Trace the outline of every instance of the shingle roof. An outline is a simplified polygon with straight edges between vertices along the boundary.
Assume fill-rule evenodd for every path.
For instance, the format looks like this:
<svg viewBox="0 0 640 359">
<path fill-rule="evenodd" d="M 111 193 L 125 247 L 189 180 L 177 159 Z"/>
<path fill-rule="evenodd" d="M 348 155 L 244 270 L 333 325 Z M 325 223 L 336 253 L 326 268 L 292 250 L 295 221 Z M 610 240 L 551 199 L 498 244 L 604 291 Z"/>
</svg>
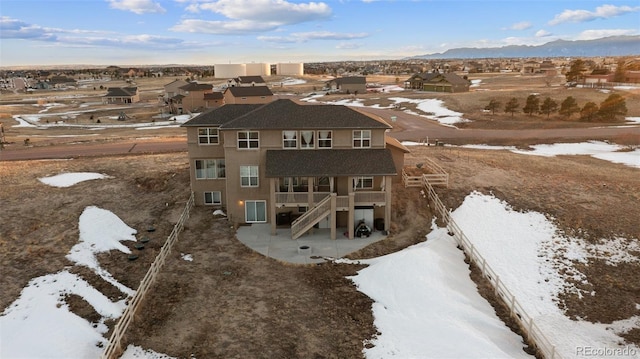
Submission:
<svg viewBox="0 0 640 359">
<path fill-rule="evenodd" d="M 389 124 L 342 105 L 302 105 L 288 99 L 280 99 L 263 105 L 259 108 L 245 114 L 221 127 L 227 129 L 335 129 L 339 128 L 350 129 L 369 129 L 392 128 Z M 224 105 L 224 107 L 239 105 Z"/>
<path fill-rule="evenodd" d="M 137 91 L 137 87 L 121 87 L 115 88 L 117 87 L 111 87 L 107 89 L 107 93 L 104 97 L 131 97 L 136 95 Z"/>
<path fill-rule="evenodd" d="M 469 82 L 463 78 L 453 73 L 422 73 L 414 75 L 408 81 L 416 77 L 421 77 L 425 83 L 434 82 L 438 82 L 438 78 L 444 78 L 448 82 L 452 84 L 469 84 Z"/>
<path fill-rule="evenodd" d="M 215 91 L 211 93 L 205 93 L 204 95 L 204 99 L 207 100 L 220 100 L 224 98 L 222 92 L 216 91 Z"/>
<path fill-rule="evenodd" d="M 334 82 L 338 84 L 366 84 L 366 77 L 356 76 L 353 76 L 349 77 L 339 77 L 332 80 L 326 82 Z"/>
<path fill-rule="evenodd" d="M 265 83 L 264 79 L 260 76 L 239 76 L 238 78 L 238 82 L 243 84 L 260 83 Z"/>
<path fill-rule="evenodd" d="M 325 176 L 363 176 L 396 175 L 396 170 L 391 153 L 389 149 L 341 149 L 323 150 L 266 150 L 266 177 Z"/>
<path fill-rule="evenodd" d="M 234 104 L 232 105 L 228 104 L 214 109 L 210 109 L 201 113 L 192 119 L 182 124 L 183 127 L 200 126 L 219 126 L 225 123 L 233 120 L 264 105 L 261 104 Z"/>
<path fill-rule="evenodd" d="M 180 87 L 180 89 L 184 90 L 185 91 L 202 91 L 209 90 L 213 89 L 213 85 L 209 84 L 203 84 L 195 82 L 191 82 L 186 85 Z"/>
<path fill-rule="evenodd" d="M 237 86 L 235 87 L 229 87 L 224 91 L 230 91 L 233 96 L 235 97 L 258 96 L 272 96 L 273 94 L 270 89 L 266 86 Z"/>
</svg>

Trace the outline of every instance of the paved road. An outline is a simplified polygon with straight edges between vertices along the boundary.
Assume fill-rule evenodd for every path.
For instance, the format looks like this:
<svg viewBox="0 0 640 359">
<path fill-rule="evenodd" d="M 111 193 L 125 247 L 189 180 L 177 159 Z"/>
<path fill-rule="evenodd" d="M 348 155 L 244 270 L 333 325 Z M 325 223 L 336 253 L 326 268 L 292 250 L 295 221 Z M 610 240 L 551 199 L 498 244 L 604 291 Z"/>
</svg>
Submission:
<svg viewBox="0 0 640 359">
<path fill-rule="evenodd" d="M 565 138 L 574 140 L 609 139 L 624 134 L 634 134 L 640 136 L 640 125 L 620 127 L 594 128 L 579 128 L 520 130 L 461 129 L 443 125 L 431 120 L 418 116 L 399 111 L 382 109 L 362 108 L 362 112 L 368 112 L 381 117 L 395 127 L 403 128 L 401 131 L 392 130 L 389 135 L 401 141 L 414 141 L 418 142 L 427 138 L 432 142 L 436 139 L 446 142 L 460 140 L 485 140 L 516 139 L 539 140 Z M 392 123 L 391 116 L 396 116 L 396 121 Z"/>
<path fill-rule="evenodd" d="M 176 138 L 174 139 L 138 140 L 123 140 L 115 142 L 80 144 L 72 144 L 26 147 L 7 148 L 0 151 L 0 161 L 9 160 L 55 159 L 62 159 L 83 157 L 117 155 L 128 154 L 159 153 L 187 151 L 186 138 Z"/>
<path fill-rule="evenodd" d="M 389 135 L 402 141 L 414 141 L 418 142 L 427 138 L 433 143 L 437 139 L 443 142 L 462 142 L 473 140 L 477 143 L 483 141 L 511 139 L 522 140 L 552 140 L 560 138 L 572 139 L 578 141 L 613 138 L 625 134 L 631 134 L 640 136 L 640 125 L 630 127 L 562 129 L 512 130 L 458 129 L 448 126 L 441 125 L 434 121 L 400 111 L 387 109 L 359 108 L 359 110 L 379 116 L 401 130 L 392 130 Z M 0 151 L 0 161 L 7 160 L 49 159 L 130 154 L 178 152 L 187 150 L 186 139 L 182 137 L 172 138 L 142 140 L 134 139 L 100 143 L 55 145 L 27 147 L 21 146 L 11 147 Z M 391 121 L 393 115 L 396 119 L 395 123 Z"/>
</svg>

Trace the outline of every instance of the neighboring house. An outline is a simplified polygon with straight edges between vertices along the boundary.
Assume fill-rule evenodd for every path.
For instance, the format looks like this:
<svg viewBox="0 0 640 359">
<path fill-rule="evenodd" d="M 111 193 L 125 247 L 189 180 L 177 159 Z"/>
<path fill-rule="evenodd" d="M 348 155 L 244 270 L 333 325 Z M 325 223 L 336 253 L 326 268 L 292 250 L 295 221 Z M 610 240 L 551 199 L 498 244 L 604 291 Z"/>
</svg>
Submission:
<svg viewBox="0 0 640 359">
<path fill-rule="evenodd" d="M 183 107 L 182 102 L 185 97 L 185 96 L 181 94 L 178 94 L 166 100 L 166 102 L 169 107 L 169 113 L 174 114 L 183 114 Z"/>
<path fill-rule="evenodd" d="M 584 84 L 594 86 L 603 86 L 608 83 L 612 82 L 615 74 L 608 71 L 598 70 L 593 70 L 592 73 L 584 76 Z"/>
<path fill-rule="evenodd" d="M 189 84 L 188 82 L 180 79 L 177 79 L 165 85 L 164 84 L 165 99 L 169 99 L 172 98 L 177 95 L 181 95 L 185 92 L 180 88 Z"/>
<path fill-rule="evenodd" d="M 383 121 L 349 107 L 338 105 L 303 105 L 288 99 L 281 99 L 265 104 L 229 104 L 204 112 L 182 125 L 187 129 L 188 154 L 190 163 L 191 186 L 197 205 L 209 205 L 225 209 L 229 221 L 237 225 L 244 223 L 269 223 L 273 235 L 279 226 L 290 226 L 294 240 L 313 227 L 330 228 L 331 238 L 336 239 L 339 228 L 346 228 L 345 235 L 353 239 L 355 226 L 363 219 L 371 228 L 383 226 L 386 231 L 390 226 L 392 182 L 402 170 L 406 148 L 396 140 L 389 140 L 384 133 L 392 127 Z"/>
<path fill-rule="evenodd" d="M 77 85 L 77 81 L 75 79 L 64 76 L 51 76 L 48 81 L 50 85 L 56 88 L 61 88 L 71 86 L 75 86 Z"/>
<path fill-rule="evenodd" d="M 327 89 L 343 93 L 356 94 L 365 94 L 367 90 L 366 85 L 366 77 L 358 76 L 354 76 L 350 77 L 339 77 L 325 82 L 325 86 Z"/>
<path fill-rule="evenodd" d="M 266 86 L 266 83 L 264 79 L 260 76 L 240 76 L 229 80 L 229 86 Z"/>
<path fill-rule="evenodd" d="M 179 88 L 179 89 L 183 91 L 182 95 L 186 96 L 182 100 L 182 102 L 184 109 L 191 112 L 198 111 L 206 107 L 205 94 L 212 93 L 213 91 L 213 85 L 195 82 L 191 82 L 189 83 Z"/>
<path fill-rule="evenodd" d="M 103 98 L 103 103 L 114 104 L 125 104 L 136 103 L 140 101 L 140 97 L 139 92 L 137 87 L 123 87 L 119 88 L 113 87 L 107 88 L 107 94 Z"/>
<path fill-rule="evenodd" d="M 209 93 L 205 93 L 204 96 L 205 107 L 208 108 L 217 108 L 223 105 L 224 105 L 224 98 L 223 93 L 218 91 L 216 91 Z"/>
<path fill-rule="evenodd" d="M 539 73 L 541 64 L 539 62 L 532 60 L 530 60 L 523 63 L 522 67 L 522 71 L 520 71 L 524 74 L 530 74 Z"/>
<path fill-rule="evenodd" d="M 405 81 L 405 89 L 415 89 L 424 91 L 457 93 L 458 92 L 468 92 L 470 87 L 470 82 L 467 80 L 453 73 L 439 73 L 423 73 L 415 74 L 410 78 Z"/>
<path fill-rule="evenodd" d="M 264 104 L 273 101 L 273 94 L 267 86 L 248 86 L 250 87 L 241 86 L 239 87 L 227 87 L 223 93 L 225 104 Z"/>
<path fill-rule="evenodd" d="M 625 75 L 624 82 L 627 83 L 640 83 L 640 71 L 626 71 L 624 77 Z"/>
</svg>

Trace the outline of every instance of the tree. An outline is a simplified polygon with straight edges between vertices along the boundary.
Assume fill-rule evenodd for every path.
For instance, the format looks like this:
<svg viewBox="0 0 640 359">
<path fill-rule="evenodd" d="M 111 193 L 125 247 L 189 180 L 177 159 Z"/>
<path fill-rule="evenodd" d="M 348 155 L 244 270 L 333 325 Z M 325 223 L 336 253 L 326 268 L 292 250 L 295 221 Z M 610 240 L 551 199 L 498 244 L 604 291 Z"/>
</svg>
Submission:
<svg viewBox="0 0 640 359">
<path fill-rule="evenodd" d="M 598 111 L 598 107 L 596 103 L 592 102 L 587 102 L 581 110 L 580 113 L 581 116 L 581 120 L 588 121 L 592 121 L 595 117 Z"/>
<path fill-rule="evenodd" d="M 625 59 L 621 59 L 619 60 L 618 60 L 616 69 L 614 73 L 613 81 L 616 82 L 620 83 L 625 82 L 625 77 L 626 70 Z"/>
<path fill-rule="evenodd" d="M 527 97 L 526 103 L 524 107 L 523 108 L 523 112 L 524 112 L 530 116 L 534 113 L 538 113 L 540 110 L 540 101 L 537 95 L 532 94 Z"/>
<path fill-rule="evenodd" d="M 571 63 L 569 71 L 565 74 L 567 82 L 576 82 L 582 78 L 582 73 L 585 69 L 585 64 L 583 60 L 581 59 L 577 59 Z"/>
<path fill-rule="evenodd" d="M 511 98 L 505 105 L 504 111 L 507 113 L 511 113 L 512 117 L 519 107 L 519 100 L 518 102 L 517 98 Z"/>
<path fill-rule="evenodd" d="M 557 102 L 549 97 L 546 97 L 541 106 L 540 107 L 540 112 L 547 115 L 547 119 L 549 119 L 551 113 L 557 111 L 558 107 L 558 106 Z"/>
<path fill-rule="evenodd" d="M 559 113 L 567 118 L 569 118 L 575 113 L 576 113 L 580 112 L 580 108 L 578 105 L 576 100 L 571 96 L 569 96 L 561 103 Z"/>
<path fill-rule="evenodd" d="M 485 110 L 491 111 L 493 115 L 495 115 L 495 111 L 497 110 L 501 107 L 501 103 L 498 101 L 494 99 L 491 99 L 489 103 L 485 108 Z"/>
<path fill-rule="evenodd" d="M 600 105 L 598 112 L 599 117 L 605 120 L 615 121 L 617 115 L 623 116 L 627 114 L 627 109 L 625 99 L 620 95 L 615 93 L 608 96 Z"/>
</svg>

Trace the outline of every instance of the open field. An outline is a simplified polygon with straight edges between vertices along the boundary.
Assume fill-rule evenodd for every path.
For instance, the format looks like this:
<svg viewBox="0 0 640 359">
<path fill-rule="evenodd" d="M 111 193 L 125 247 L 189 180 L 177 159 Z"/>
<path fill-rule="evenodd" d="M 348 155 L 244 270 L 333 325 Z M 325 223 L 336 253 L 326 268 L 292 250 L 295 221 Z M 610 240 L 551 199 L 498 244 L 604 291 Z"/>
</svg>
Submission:
<svg viewBox="0 0 640 359">
<path fill-rule="evenodd" d="M 353 275 L 360 266 L 327 263 L 315 266 L 293 266 L 260 256 L 237 241 L 227 221 L 213 217 L 209 208 L 195 208 L 155 287 L 149 295 L 127 337 L 128 342 L 174 356 L 208 358 L 255 357 L 257 352 L 264 357 L 353 358 L 361 356 L 362 341 L 375 335 L 370 299 L 359 292 L 344 276 Z M 65 255 L 78 240 L 78 218 L 87 205 L 108 209 L 141 234 L 152 224 L 157 230 L 137 261 L 128 262 L 124 253 L 101 254 L 100 263 L 121 283 L 135 289 L 181 212 L 189 194 L 188 160 L 185 152 L 167 154 L 115 156 L 65 160 L 0 162 L 0 194 L 5 210 L 0 212 L 0 286 L 0 305 L 7 307 L 31 278 L 59 271 L 70 264 Z M 564 232 L 590 242 L 606 241 L 618 237 L 640 239 L 640 186 L 637 169 L 584 156 L 535 157 L 497 151 L 417 146 L 406 157 L 406 165 L 413 166 L 429 156 L 451 174 L 450 187 L 437 189 L 442 200 L 449 208 L 456 208 L 472 190 L 491 193 L 520 210 L 534 210 L 547 214 Z M 547 87 L 543 79 L 526 78 L 526 87 L 514 76 L 483 78 L 480 90 L 466 94 L 440 95 L 409 92 L 361 95 L 366 103 L 385 103 L 384 97 L 442 98 L 449 108 L 476 120 L 466 126 L 485 128 L 533 128 L 580 127 L 586 124 L 569 121 L 547 121 L 541 116 L 516 115 L 515 121 L 500 115 L 491 121 L 482 110 L 493 94 L 522 97 L 522 104 L 530 92 L 553 95 L 560 101 L 570 93 L 581 103 L 588 100 L 598 103 L 608 95 L 593 89 L 566 89 L 555 86 Z M 587 277 L 587 283 L 575 283 L 592 296 L 562 295 L 558 304 L 570 317 L 605 323 L 640 314 L 637 303 L 640 293 L 637 278 L 639 263 L 611 265 L 601 258 L 575 265 Z M 3 93 L 0 117 L 10 146 L 21 146 L 24 138 L 30 138 L 33 145 L 47 146 L 78 141 L 114 141 L 145 136 L 166 137 L 184 136 L 184 128 L 170 128 L 145 132 L 128 129 L 95 130 L 80 128 L 40 129 L 14 126 L 13 114 L 33 113 L 40 96 L 66 106 L 52 107 L 49 112 L 88 109 L 83 105 L 98 102 L 100 97 L 84 92 L 72 99 L 56 97 L 58 93 L 31 96 L 27 104 L 11 105 Z M 354 258 L 369 258 L 393 252 L 423 240 L 430 226 L 432 214 L 417 188 L 406 189 L 395 183 L 393 220 L 390 237 L 349 256 Z M 69 188 L 53 188 L 40 183 L 37 179 L 63 172 L 101 172 L 113 178 L 85 182 Z M 150 122 L 159 111 L 155 104 L 158 91 L 167 80 L 139 81 L 149 107 L 131 111 L 131 122 Z M 121 295 L 119 291 L 90 272 L 74 269 L 95 287 L 115 301 Z M 91 306 L 75 295 L 67 298 L 72 311 L 91 321 L 97 317 Z M 308 93 L 323 82 L 309 76 L 307 84 L 281 87 L 282 93 Z M 630 116 L 640 116 L 639 90 L 624 91 Z M 623 338 L 640 346 L 640 328 L 634 328 Z M 97 104 L 87 106 L 106 118 L 122 110 L 106 110 Z M 491 299 L 491 292 L 473 272 L 481 293 Z M 67 121 L 91 122 L 89 112 Z M 183 261 L 179 253 L 193 253 L 194 262 Z M 371 79 L 371 82 L 394 83 L 394 77 Z M 629 145 L 638 145 L 638 138 L 631 136 Z"/>
</svg>

